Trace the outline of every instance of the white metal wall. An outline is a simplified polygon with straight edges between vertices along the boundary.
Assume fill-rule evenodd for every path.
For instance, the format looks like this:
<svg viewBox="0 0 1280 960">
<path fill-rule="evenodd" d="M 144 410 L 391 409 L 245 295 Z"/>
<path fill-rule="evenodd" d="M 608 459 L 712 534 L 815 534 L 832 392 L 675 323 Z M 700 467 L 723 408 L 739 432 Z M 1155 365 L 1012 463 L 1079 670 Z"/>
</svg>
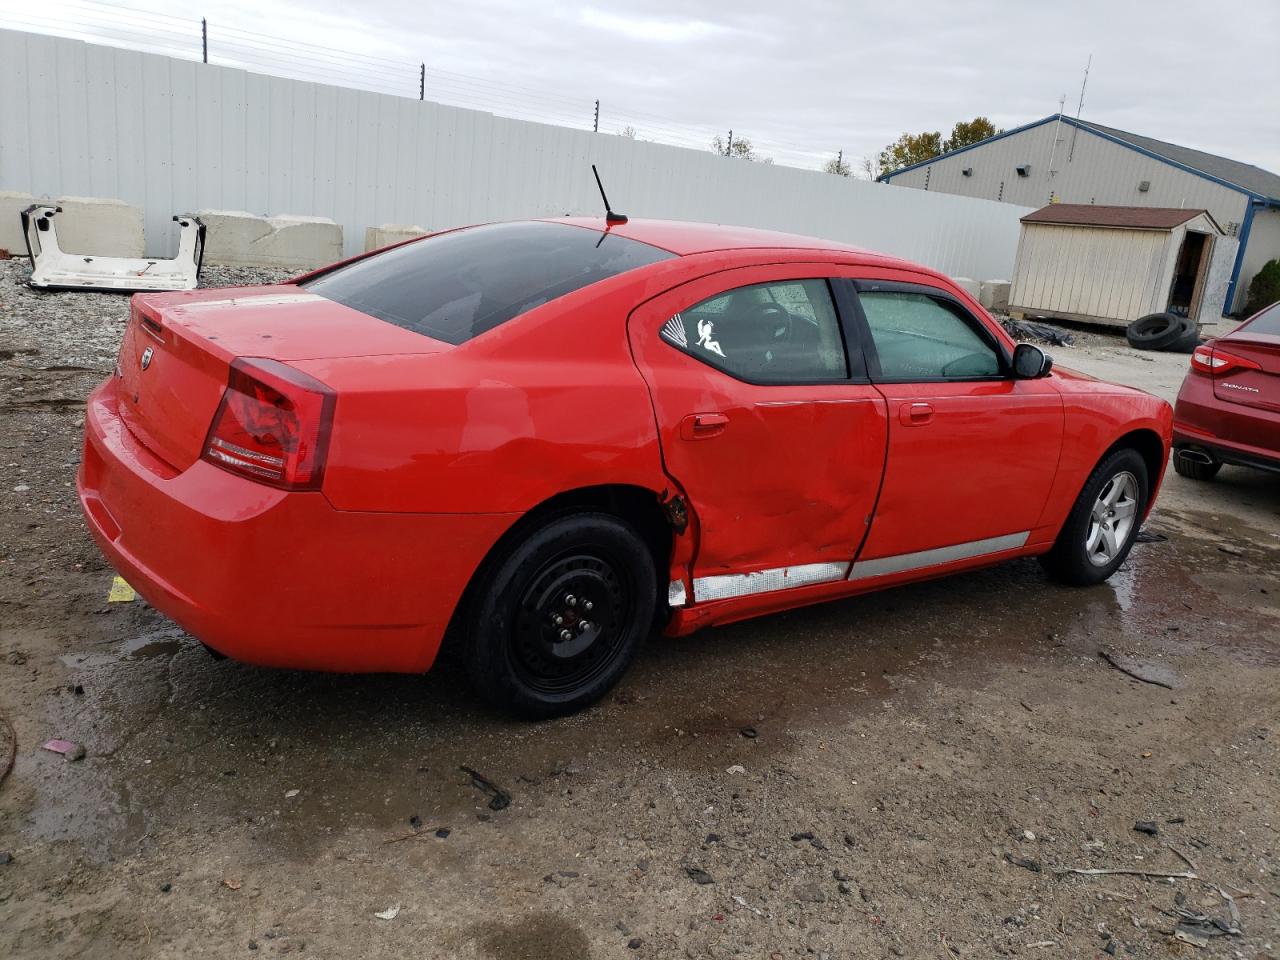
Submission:
<svg viewBox="0 0 1280 960">
<path fill-rule="evenodd" d="M 413 223 L 432 229 L 497 219 L 601 212 L 589 164 L 598 163 L 614 206 L 634 216 L 711 221 L 787 230 L 855 244 L 912 259 L 956 276 L 991 279 L 1011 276 L 1023 207 L 970 198 L 905 190 L 814 172 L 723 158 L 714 154 L 498 117 L 487 113 L 300 81 L 273 78 L 229 68 L 0 29 L 0 188 L 56 197 L 82 195 L 120 198 L 144 210 L 149 252 L 164 255 L 177 242 L 169 216 L 203 208 L 329 216 L 343 225 L 347 252 L 359 251 L 367 225 Z"/>
</svg>

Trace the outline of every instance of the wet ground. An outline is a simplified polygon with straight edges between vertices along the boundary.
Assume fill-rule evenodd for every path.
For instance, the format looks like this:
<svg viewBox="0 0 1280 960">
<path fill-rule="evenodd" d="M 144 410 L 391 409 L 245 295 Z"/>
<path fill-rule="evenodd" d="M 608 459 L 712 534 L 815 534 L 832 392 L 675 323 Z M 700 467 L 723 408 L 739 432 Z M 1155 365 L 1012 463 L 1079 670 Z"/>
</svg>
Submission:
<svg viewBox="0 0 1280 960">
<path fill-rule="evenodd" d="M 16 763 L 0 794 L 0 957 L 386 956 L 550 960 L 621 957 L 1273 956 L 1280 947 L 1280 482 L 1230 467 L 1210 486 L 1172 477 L 1147 530 L 1166 538 L 1140 544 L 1112 583 L 1083 591 L 1049 584 L 1034 560 L 754 621 L 674 641 L 655 638 L 607 702 L 575 718 L 535 725 L 504 720 L 475 703 L 455 670 L 422 677 L 343 677 L 262 670 L 216 659 L 141 602 L 107 602 L 112 575 L 83 530 L 73 492 L 83 396 L 103 371 L 97 353 L 20 332 L 0 348 L 0 707 L 16 733 Z M 1054 349 L 1059 361 L 1168 392 L 1186 358 L 1139 359 L 1118 343 L 1091 337 L 1083 347 Z M 84 744 L 86 757 L 72 762 L 39 746 L 53 736 Z M 1062 873 L 1073 868 L 1195 874 L 1196 879 Z M 1102 652 L 1173 689 L 1133 680 L 1099 656 Z M 462 768 L 474 769 L 511 797 L 506 807 Z M 31 294 L 0 286 L 0 313 Z M 102 296 L 91 309 L 112 317 L 123 302 Z M 9 731 L 0 723 L 0 769 L 7 758 Z"/>
</svg>

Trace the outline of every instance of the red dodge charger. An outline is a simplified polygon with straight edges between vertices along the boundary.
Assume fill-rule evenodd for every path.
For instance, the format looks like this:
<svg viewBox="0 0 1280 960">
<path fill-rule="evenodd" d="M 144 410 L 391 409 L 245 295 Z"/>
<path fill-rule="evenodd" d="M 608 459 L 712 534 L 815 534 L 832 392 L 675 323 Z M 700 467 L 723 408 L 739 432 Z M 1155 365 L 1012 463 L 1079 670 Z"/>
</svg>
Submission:
<svg viewBox="0 0 1280 960">
<path fill-rule="evenodd" d="M 427 671 L 447 637 L 485 698 L 528 717 L 568 713 L 599 698 L 620 676 L 655 622 L 669 635 L 1035 554 L 1055 577 L 1080 585 L 1104 581 L 1124 560 L 1157 493 L 1170 447 L 1171 407 L 1150 395 L 1057 368 L 1037 346 L 1014 343 L 980 306 L 944 276 L 908 262 L 806 237 L 695 223 L 565 219 L 485 225 L 441 233 L 325 268 L 286 285 L 136 296 L 115 372 L 89 399 L 79 493 L 90 530 L 107 557 L 144 598 L 219 653 L 254 664 L 339 671 Z"/>
</svg>

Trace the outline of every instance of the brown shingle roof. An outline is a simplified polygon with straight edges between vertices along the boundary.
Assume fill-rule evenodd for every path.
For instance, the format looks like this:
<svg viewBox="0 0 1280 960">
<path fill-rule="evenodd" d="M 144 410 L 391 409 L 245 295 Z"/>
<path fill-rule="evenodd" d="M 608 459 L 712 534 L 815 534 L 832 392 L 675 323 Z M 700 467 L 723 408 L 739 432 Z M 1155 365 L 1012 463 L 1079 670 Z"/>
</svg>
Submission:
<svg viewBox="0 0 1280 960">
<path fill-rule="evenodd" d="M 1208 211 L 1198 209 L 1116 206 L 1085 204 L 1065 204 L 1060 203 L 1047 206 L 1021 218 L 1023 223 L 1066 224 L 1138 229 L 1154 229 L 1169 230 Z"/>
</svg>

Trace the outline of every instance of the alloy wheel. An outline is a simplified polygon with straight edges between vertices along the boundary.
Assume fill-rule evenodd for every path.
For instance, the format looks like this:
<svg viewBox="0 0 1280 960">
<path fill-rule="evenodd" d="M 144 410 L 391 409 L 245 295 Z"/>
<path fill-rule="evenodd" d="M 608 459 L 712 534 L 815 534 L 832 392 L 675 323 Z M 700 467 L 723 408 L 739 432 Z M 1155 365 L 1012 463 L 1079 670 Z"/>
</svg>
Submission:
<svg viewBox="0 0 1280 960">
<path fill-rule="evenodd" d="M 1137 478 L 1129 471 L 1122 471 L 1111 478 L 1103 487 L 1091 511 L 1086 538 L 1085 549 L 1086 555 L 1093 566 L 1104 567 L 1114 561 L 1124 548 L 1137 521 L 1138 495 L 1139 488 Z"/>
</svg>

